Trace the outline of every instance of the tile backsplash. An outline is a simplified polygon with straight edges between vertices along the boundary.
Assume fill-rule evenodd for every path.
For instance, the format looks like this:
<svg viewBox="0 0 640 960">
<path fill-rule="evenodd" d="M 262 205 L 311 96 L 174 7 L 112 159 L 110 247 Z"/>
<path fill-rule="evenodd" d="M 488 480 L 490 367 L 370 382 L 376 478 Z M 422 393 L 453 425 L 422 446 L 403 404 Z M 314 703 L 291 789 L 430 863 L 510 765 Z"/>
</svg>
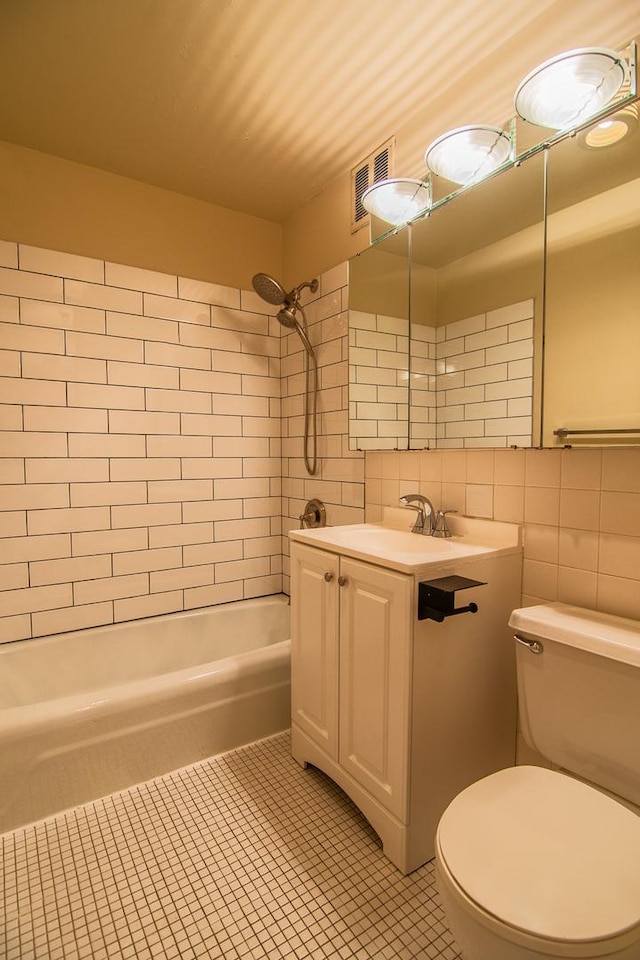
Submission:
<svg viewBox="0 0 640 960">
<path fill-rule="evenodd" d="M 640 448 L 615 447 L 584 449 L 517 449 L 482 451 L 423 451 L 367 453 L 366 463 L 366 520 L 375 521 L 381 517 L 383 506 L 396 503 L 400 495 L 417 490 L 430 497 L 436 508 L 452 508 L 468 515 L 524 524 L 523 604 L 529 604 L 556 600 L 636 619 L 640 618 Z"/>
</svg>

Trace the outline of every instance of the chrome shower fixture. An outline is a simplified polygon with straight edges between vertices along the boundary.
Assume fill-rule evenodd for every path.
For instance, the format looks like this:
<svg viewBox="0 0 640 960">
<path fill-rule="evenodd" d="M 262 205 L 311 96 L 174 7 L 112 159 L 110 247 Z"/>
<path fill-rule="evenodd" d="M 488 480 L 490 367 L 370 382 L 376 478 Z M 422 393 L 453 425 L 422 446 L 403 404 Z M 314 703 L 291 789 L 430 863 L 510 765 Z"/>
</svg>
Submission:
<svg viewBox="0 0 640 960">
<path fill-rule="evenodd" d="M 266 274 L 262 273 L 258 273 L 252 277 L 252 282 L 255 292 L 265 301 L 273 305 L 280 305 L 287 299 L 287 295 L 284 289 L 278 281 Z"/>
<path fill-rule="evenodd" d="M 258 273 L 252 277 L 252 283 L 255 291 L 266 303 L 283 308 L 276 315 L 279 322 L 288 329 L 296 330 L 308 355 L 313 357 L 313 349 L 308 337 L 306 319 L 300 300 L 302 289 L 309 288 L 313 294 L 318 290 L 318 282 L 317 278 L 302 283 L 287 293 L 282 285 L 268 274 Z M 304 326 L 300 324 L 295 313 L 299 310 L 302 314 Z"/>
<path fill-rule="evenodd" d="M 309 288 L 313 294 L 318 291 L 318 280 L 314 278 L 313 280 L 302 283 L 288 293 L 280 283 L 269 275 L 262 273 L 258 273 L 252 277 L 252 282 L 255 292 L 264 300 L 273 305 L 277 305 L 286 304 L 287 306 L 298 305 L 300 295 L 303 289 Z"/>
<path fill-rule="evenodd" d="M 266 273 L 258 273 L 252 277 L 253 289 L 264 301 L 272 305 L 281 307 L 276 316 L 281 325 L 288 329 L 296 331 L 303 345 L 305 352 L 304 440 L 304 461 L 308 474 L 315 475 L 317 468 L 317 363 L 313 349 L 308 336 L 306 315 L 300 300 L 301 291 L 308 287 L 312 293 L 317 292 L 319 284 L 317 279 L 303 282 L 287 293 L 279 282 Z M 302 325 L 296 315 L 299 310 L 302 317 Z M 312 444 L 310 440 L 310 424 L 312 429 Z"/>
</svg>

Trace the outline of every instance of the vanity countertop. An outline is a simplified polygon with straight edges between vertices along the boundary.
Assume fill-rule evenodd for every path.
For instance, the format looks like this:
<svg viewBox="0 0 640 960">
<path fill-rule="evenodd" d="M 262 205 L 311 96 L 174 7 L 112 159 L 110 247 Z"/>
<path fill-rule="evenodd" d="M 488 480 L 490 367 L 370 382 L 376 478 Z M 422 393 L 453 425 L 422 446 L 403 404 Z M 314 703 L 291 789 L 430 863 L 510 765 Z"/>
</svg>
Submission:
<svg viewBox="0 0 640 960">
<path fill-rule="evenodd" d="M 412 533 L 409 526 L 413 519 L 405 509 L 386 508 L 382 524 L 366 523 L 288 531 L 292 540 L 408 574 L 425 575 L 431 567 L 452 562 L 459 564 L 479 557 L 505 555 L 522 552 L 521 527 L 516 524 L 459 516 L 447 517 L 453 536 L 449 538 L 439 538 Z"/>
</svg>

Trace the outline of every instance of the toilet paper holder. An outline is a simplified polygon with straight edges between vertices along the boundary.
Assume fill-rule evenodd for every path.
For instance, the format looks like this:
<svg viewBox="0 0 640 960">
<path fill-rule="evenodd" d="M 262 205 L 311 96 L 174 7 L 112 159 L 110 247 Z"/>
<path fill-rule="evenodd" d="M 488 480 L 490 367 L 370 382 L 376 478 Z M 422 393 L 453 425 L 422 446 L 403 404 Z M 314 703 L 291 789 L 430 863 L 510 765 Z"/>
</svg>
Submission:
<svg viewBox="0 0 640 960">
<path fill-rule="evenodd" d="M 487 583 L 460 576 L 453 575 L 428 581 L 421 581 L 418 585 L 418 620 L 431 619 L 437 622 L 443 622 L 445 618 L 469 612 L 475 614 L 478 610 L 478 606 L 475 602 L 471 602 L 465 606 L 455 608 L 455 595 L 457 591 L 485 585 Z"/>
</svg>

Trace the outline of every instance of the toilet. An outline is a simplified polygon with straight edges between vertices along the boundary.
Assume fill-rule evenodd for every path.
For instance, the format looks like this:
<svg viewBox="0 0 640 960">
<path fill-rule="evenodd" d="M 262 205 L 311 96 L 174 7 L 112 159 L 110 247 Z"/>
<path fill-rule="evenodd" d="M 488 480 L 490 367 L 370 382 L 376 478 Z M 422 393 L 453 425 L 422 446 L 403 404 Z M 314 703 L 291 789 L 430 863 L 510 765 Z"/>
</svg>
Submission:
<svg viewBox="0 0 640 960">
<path fill-rule="evenodd" d="M 573 958 L 640 960 L 640 623 L 555 602 L 514 610 L 509 621 L 515 640 L 520 724 L 525 741 L 553 767 L 519 766 L 501 770 L 469 786 L 453 799 L 440 819 L 436 839 L 436 878 L 449 926 L 466 960 L 541 960 Z"/>
</svg>

